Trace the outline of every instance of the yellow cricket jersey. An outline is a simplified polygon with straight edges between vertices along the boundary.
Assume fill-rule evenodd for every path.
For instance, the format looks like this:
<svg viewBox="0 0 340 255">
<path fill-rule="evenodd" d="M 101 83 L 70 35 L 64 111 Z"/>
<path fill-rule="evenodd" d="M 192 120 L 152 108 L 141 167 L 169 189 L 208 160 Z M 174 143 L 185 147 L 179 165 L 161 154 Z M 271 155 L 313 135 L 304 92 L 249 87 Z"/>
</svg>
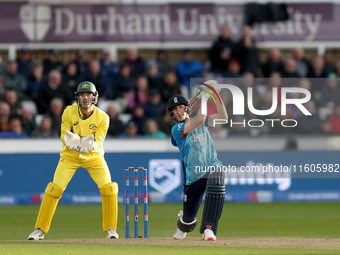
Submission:
<svg viewBox="0 0 340 255">
<path fill-rule="evenodd" d="M 91 116 L 86 119 L 82 119 L 82 115 L 77 103 L 72 104 L 74 105 L 67 106 L 63 113 L 62 117 L 61 130 L 61 134 L 60 138 L 63 144 L 60 154 L 61 157 L 67 157 L 77 159 L 92 159 L 96 158 L 103 157 L 104 153 L 103 144 L 105 138 L 109 127 L 109 116 L 105 112 L 94 106 L 94 111 Z M 81 138 L 93 134 L 95 138 L 93 139 L 95 140 L 93 148 L 88 154 L 75 151 L 67 148 L 64 141 L 64 136 L 66 129 L 73 133 L 78 134 Z"/>
</svg>

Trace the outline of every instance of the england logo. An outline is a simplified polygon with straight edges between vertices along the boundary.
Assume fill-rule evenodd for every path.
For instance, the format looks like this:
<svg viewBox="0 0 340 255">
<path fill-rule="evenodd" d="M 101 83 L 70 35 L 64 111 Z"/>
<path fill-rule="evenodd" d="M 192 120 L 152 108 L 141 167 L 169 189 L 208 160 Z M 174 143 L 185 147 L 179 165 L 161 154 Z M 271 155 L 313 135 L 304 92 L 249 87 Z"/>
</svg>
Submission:
<svg viewBox="0 0 340 255">
<path fill-rule="evenodd" d="M 21 6 L 19 13 L 20 25 L 23 32 L 27 38 L 31 41 L 40 41 L 44 38 L 48 31 L 50 27 L 51 19 L 51 8 L 46 5 L 34 5 L 29 4 Z"/>
<path fill-rule="evenodd" d="M 149 165 L 149 176 L 150 186 L 158 191 L 163 194 L 166 195 L 178 187 L 181 183 L 181 164 L 180 160 L 176 159 L 171 160 L 153 159 L 155 160 L 150 160 Z"/>
</svg>

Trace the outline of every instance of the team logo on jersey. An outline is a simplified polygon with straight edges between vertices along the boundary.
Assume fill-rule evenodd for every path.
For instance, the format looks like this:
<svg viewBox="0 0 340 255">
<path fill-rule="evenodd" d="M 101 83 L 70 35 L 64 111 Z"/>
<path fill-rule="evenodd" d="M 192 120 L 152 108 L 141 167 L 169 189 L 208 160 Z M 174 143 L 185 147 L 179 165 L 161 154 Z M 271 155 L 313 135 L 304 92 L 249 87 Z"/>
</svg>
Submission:
<svg viewBox="0 0 340 255">
<path fill-rule="evenodd" d="M 79 124 L 79 122 L 77 120 L 74 124 L 73 122 L 73 126 L 75 126 Z"/>
<path fill-rule="evenodd" d="M 89 125 L 89 128 L 92 130 L 96 130 L 97 128 L 96 124 L 93 123 Z"/>
</svg>

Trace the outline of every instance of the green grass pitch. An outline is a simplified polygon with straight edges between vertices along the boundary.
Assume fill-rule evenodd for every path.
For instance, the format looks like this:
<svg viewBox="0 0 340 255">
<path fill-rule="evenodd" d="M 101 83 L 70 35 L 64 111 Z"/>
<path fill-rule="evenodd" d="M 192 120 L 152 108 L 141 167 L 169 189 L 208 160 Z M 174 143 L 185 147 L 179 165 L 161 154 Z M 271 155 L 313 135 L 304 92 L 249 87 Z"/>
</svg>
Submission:
<svg viewBox="0 0 340 255">
<path fill-rule="evenodd" d="M 59 205 L 52 223 L 51 229 L 42 242 L 27 241 L 27 237 L 34 229 L 35 220 L 40 206 L 0 206 L 0 254 L 45 254 L 138 254 L 251 254 L 340 254 L 339 246 L 328 249 L 308 248 L 299 249 L 295 248 L 270 247 L 265 244 L 254 247 L 247 247 L 235 245 L 235 247 L 225 246 L 210 246 L 209 242 L 202 242 L 198 226 L 184 241 L 175 241 L 171 239 L 176 227 L 177 213 L 181 208 L 181 204 L 149 204 L 149 229 L 150 245 L 147 240 L 142 244 L 129 243 L 124 244 L 109 240 L 111 242 L 97 243 L 91 240 L 105 240 L 106 236 L 101 229 L 101 205 Z M 263 238 L 287 238 L 299 240 L 299 238 L 334 239 L 340 243 L 340 203 L 328 203 L 226 203 L 220 223 L 218 233 L 218 242 L 223 238 L 227 243 L 229 239 L 248 238 L 250 242 Z M 124 205 L 119 205 L 119 216 L 118 231 L 121 239 L 125 239 Z M 130 234 L 133 235 L 133 218 L 130 217 Z M 142 220 L 140 219 L 139 235 L 143 234 Z M 157 237 L 161 240 L 169 239 L 170 243 L 157 242 Z M 200 223 L 202 212 L 202 205 L 197 218 Z M 197 242 L 200 246 L 186 244 L 191 241 Z M 142 204 L 138 211 L 143 212 Z M 71 239 L 79 240 L 73 243 Z M 132 205 L 129 212 L 133 212 Z M 62 239 L 68 242 L 57 241 Z M 175 242 L 176 246 L 170 244 Z"/>
</svg>

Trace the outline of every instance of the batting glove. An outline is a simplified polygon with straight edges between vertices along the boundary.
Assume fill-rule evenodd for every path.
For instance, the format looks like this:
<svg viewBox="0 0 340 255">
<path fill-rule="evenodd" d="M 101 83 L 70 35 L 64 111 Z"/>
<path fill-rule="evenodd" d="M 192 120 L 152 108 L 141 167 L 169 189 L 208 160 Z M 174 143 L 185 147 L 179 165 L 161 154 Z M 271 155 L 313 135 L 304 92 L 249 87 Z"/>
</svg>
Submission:
<svg viewBox="0 0 340 255">
<path fill-rule="evenodd" d="M 217 88 L 216 86 L 218 83 L 218 81 L 214 80 L 207 80 L 209 81 L 205 81 L 204 83 L 213 87 L 216 91 L 218 94 L 221 90 L 221 88 Z"/>
<path fill-rule="evenodd" d="M 80 136 L 71 132 L 67 130 L 65 132 L 64 138 L 65 144 L 70 150 L 74 150 L 79 151 L 80 147 Z"/>
<path fill-rule="evenodd" d="M 92 134 L 88 136 L 81 139 L 80 146 L 80 152 L 83 153 L 89 153 L 92 149 L 94 142 L 94 135 Z"/>
</svg>

